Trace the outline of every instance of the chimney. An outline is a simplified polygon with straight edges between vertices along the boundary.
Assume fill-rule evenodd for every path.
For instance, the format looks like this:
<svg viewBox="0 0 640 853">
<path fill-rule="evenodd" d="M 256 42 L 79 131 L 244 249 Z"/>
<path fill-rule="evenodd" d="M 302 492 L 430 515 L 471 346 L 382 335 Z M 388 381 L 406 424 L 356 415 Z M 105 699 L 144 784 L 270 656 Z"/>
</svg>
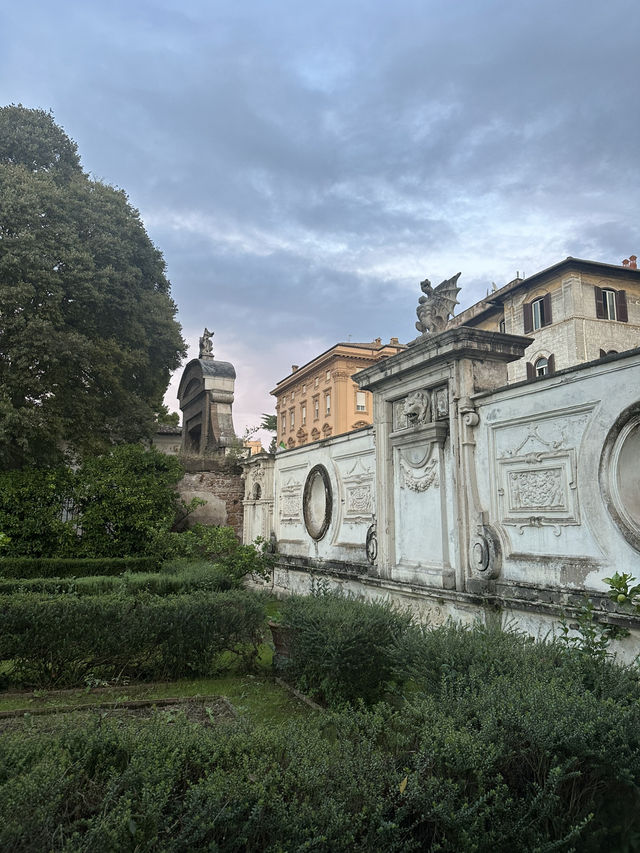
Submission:
<svg viewBox="0 0 640 853">
<path fill-rule="evenodd" d="M 390 340 L 390 345 L 394 345 L 395 346 L 399 345 L 399 339 L 396 337 L 391 337 Z"/>
<path fill-rule="evenodd" d="M 625 267 L 629 267 L 630 263 L 631 262 L 627 259 L 625 259 L 622 261 L 622 265 Z"/>
<path fill-rule="evenodd" d="M 382 344 L 382 339 L 379 337 L 377 337 L 373 342 L 379 346 Z"/>
<path fill-rule="evenodd" d="M 635 255 L 630 255 L 629 260 L 629 267 L 632 269 L 637 269 L 637 256 Z"/>
<path fill-rule="evenodd" d="M 299 366 L 294 364 L 294 365 L 291 366 L 291 371 L 292 373 L 296 372 L 299 368 Z"/>
</svg>

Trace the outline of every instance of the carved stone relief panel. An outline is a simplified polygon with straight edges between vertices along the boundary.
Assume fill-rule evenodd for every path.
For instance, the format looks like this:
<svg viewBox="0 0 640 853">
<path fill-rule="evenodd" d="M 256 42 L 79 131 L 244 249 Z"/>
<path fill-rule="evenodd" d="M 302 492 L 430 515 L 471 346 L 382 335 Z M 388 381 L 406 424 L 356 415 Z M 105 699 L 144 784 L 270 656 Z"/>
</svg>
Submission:
<svg viewBox="0 0 640 853">
<path fill-rule="evenodd" d="M 423 492 L 432 487 L 437 489 L 439 485 L 438 457 L 431 459 L 431 449 L 435 445 L 431 444 L 426 448 L 398 448 L 399 485 L 401 489 L 409 489 L 415 492 Z"/>
<path fill-rule="evenodd" d="M 282 486 L 280 493 L 280 499 L 279 503 L 280 509 L 280 524 L 295 524 L 300 523 L 301 519 L 302 503 L 302 484 L 290 477 L 286 484 Z"/>
<path fill-rule="evenodd" d="M 393 402 L 393 431 L 395 432 L 414 427 L 423 426 L 438 420 L 448 418 L 449 408 L 448 385 L 430 389 L 421 389 L 410 392 L 406 397 Z"/>
<path fill-rule="evenodd" d="M 505 527 L 514 527 L 521 536 L 527 528 L 549 527 L 558 538 L 564 527 L 581 524 L 577 476 L 577 450 L 587 417 L 578 414 L 555 419 L 548 418 L 521 422 L 495 428 L 495 472 L 494 485 L 497 502 L 498 521 Z"/>
<path fill-rule="evenodd" d="M 344 521 L 352 523 L 370 523 L 374 513 L 374 499 L 373 480 L 372 457 L 365 462 L 360 456 L 354 460 L 345 458 L 346 463 L 353 462 L 346 472 L 341 477 L 344 489 Z"/>
</svg>

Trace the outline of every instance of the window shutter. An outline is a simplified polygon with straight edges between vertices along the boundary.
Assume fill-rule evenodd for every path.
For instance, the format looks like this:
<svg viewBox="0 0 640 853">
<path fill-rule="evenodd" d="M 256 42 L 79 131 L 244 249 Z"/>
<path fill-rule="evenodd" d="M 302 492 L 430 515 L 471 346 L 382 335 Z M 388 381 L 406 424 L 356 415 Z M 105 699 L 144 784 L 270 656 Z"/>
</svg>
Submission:
<svg viewBox="0 0 640 853">
<path fill-rule="evenodd" d="M 543 298 L 544 321 L 543 326 L 550 325 L 552 322 L 551 293 L 546 293 Z"/>
<path fill-rule="evenodd" d="M 553 354 L 551 354 L 548 358 L 548 370 L 549 374 L 554 374 L 555 372 L 555 358 Z"/>
<path fill-rule="evenodd" d="M 623 322 L 628 322 L 628 316 L 626 294 L 625 290 L 616 291 L 616 308 L 617 320 Z"/>
<path fill-rule="evenodd" d="M 527 361 L 526 365 L 526 369 L 527 379 L 534 379 L 536 374 L 535 373 L 535 369 L 533 364 Z"/>
<path fill-rule="evenodd" d="M 525 303 L 523 306 L 524 332 L 525 335 L 533 332 L 533 326 L 532 307 L 531 303 Z"/>
<path fill-rule="evenodd" d="M 604 310 L 603 293 L 601 288 L 597 286 L 594 286 L 596 309 L 596 317 L 599 319 L 604 319 L 605 317 Z"/>
</svg>

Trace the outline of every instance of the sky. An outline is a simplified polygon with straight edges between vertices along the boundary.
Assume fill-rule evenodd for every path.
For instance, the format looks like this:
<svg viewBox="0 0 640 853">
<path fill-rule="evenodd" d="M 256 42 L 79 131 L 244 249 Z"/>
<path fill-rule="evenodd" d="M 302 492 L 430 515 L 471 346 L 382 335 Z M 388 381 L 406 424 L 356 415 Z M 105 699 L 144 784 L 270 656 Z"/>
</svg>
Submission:
<svg viewBox="0 0 640 853">
<path fill-rule="evenodd" d="M 205 325 L 214 332 L 215 358 L 233 363 L 237 373 L 233 423 L 239 436 L 275 408 L 269 391 L 292 370 L 339 341 L 412 340 L 420 281 L 427 277 L 435 284 L 461 270 L 460 311 L 517 275 L 532 274 L 570 255 L 613 264 L 640 252 L 638 170 L 640 150 L 640 5 L 634 0 L 356 0 L 108 0 L 22 0 L 0 8 L 0 103 L 48 109 L 78 146 L 84 169 L 97 179 L 124 189 L 165 259 L 190 358 L 198 357 L 198 339 Z M 180 369 L 169 387 L 165 401 L 176 412 Z"/>
</svg>

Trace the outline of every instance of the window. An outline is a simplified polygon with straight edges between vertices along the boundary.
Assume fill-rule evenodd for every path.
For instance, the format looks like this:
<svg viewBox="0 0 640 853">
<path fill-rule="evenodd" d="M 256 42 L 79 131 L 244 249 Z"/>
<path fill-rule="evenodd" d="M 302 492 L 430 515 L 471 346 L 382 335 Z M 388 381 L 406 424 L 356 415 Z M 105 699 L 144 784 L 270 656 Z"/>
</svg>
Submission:
<svg viewBox="0 0 640 853">
<path fill-rule="evenodd" d="M 528 334 L 552 323 L 551 295 L 548 293 L 543 296 L 523 305 L 524 334 Z"/>
<path fill-rule="evenodd" d="M 503 334 L 504 334 L 506 330 L 506 326 L 505 321 L 503 318 L 499 323 L 499 332 Z"/>
<path fill-rule="evenodd" d="M 301 408 L 301 423 L 303 426 L 306 425 L 306 405 L 302 405 Z"/>
<path fill-rule="evenodd" d="M 535 370 L 536 376 L 543 376 L 548 374 L 549 370 L 548 359 L 544 358 L 539 358 L 535 363 Z"/>
<path fill-rule="evenodd" d="M 526 364 L 526 369 L 527 379 L 533 379 L 551 375 L 555 373 L 555 359 L 553 353 L 548 356 L 540 356 L 534 363 L 528 362 Z"/>
<path fill-rule="evenodd" d="M 291 394 L 291 401 L 293 402 L 295 398 L 295 391 L 292 391 Z"/>
<path fill-rule="evenodd" d="M 366 397 L 364 391 L 356 391 L 356 411 L 361 412 L 366 412 Z"/>
<path fill-rule="evenodd" d="M 286 414 L 282 414 L 281 419 L 281 431 L 284 433 L 286 430 Z"/>
<path fill-rule="evenodd" d="M 306 384 L 303 384 L 302 387 L 302 393 L 303 395 L 306 394 Z"/>
<path fill-rule="evenodd" d="M 541 329 L 545 324 L 544 299 L 537 299 L 532 304 L 533 330 Z"/>
<path fill-rule="evenodd" d="M 315 397 L 313 401 L 314 411 L 314 420 L 318 420 L 319 418 L 319 398 Z"/>
<path fill-rule="evenodd" d="M 293 429 L 295 425 L 295 411 L 292 409 L 290 413 L 290 425 L 291 429 Z"/>
<path fill-rule="evenodd" d="M 596 315 L 598 319 L 603 319 L 621 322 L 628 322 L 628 315 L 626 295 L 626 291 L 617 291 L 610 288 L 602 288 L 594 286 L 596 306 Z"/>
<path fill-rule="evenodd" d="M 319 379 L 317 376 L 314 381 L 314 387 L 316 387 L 316 389 L 319 385 Z"/>
<path fill-rule="evenodd" d="M 327 415 L 331 413 L 331 396 L 328 392 L 325 396 L 326 413 Z"/>
<path fill-rule="evenodd" d="M 326 375 L 326 380 L 327 382 L 330 381 L 331 377 L 331 373 L 330 370 L 327 370 Z"/>
</svg>

